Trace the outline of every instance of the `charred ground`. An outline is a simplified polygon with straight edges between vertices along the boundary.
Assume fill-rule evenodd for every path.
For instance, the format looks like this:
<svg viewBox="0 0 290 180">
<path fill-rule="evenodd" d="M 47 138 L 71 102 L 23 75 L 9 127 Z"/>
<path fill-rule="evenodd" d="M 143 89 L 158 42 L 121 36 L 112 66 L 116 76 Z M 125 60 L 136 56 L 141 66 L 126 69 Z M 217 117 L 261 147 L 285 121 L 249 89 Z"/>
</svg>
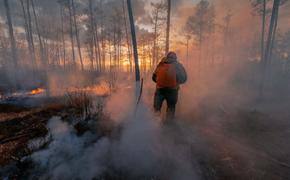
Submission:
<svg viewBox="0 0 290 180">
<path fill-rule="evenodd" d="M 267 107 L 260 110 L 250 110 L 247 108 L 239 109 L 228 107 L 222 107 L 212 103 L 204 103 L 189 116 L 188 114 L 181 114 L 179 118 L 175 123 L 161 126 L 161 130 L 171 140 L 164 139 L 169 142 L 162 146 L 174 146 L 175 150 L 169 155 L 177 155 L 185 149 L 190 152 L 189 162 L 194 164 L 192 171 L 196 172 L 196 178 L 201 179 L 284 179 L 290 178 L 289 169 L 289 156 L 290 148 L 285 137 L 289 136 L 289 132 L 290 127 L 282 112 L 266 111 Z M 48 136 L 51 130 L 46 125 L 50 119 L 57 116 L 63 121 L 74 127 L 73 133 L 80 138 L 87 132 L 93 133 L 94 138 L 90 139 L 88 146 L 93 146 L 93 144 L 104 137 L 116 142 L 121 141 L 121 136 L 124 125 L 114 126 L 108 115 L 102 114 L 92 114 L 83 119 L 84 112 L 79 105 L 72 106 L 71 100 L 69 104 L 51 104 L 40 107 L 27 107 L 5 104 L 1 104 L 1 120 L 0 124 L 1 130 L 1 174 L 2 178 L 7 177 L 14 179 L 21 179 L 42 177 L 47 169 L 38 169 L 37 163 L 28 157 L 33 153 L 48 148 L 54 139 Z M 158 162 L 164 167 L 160 169 L 160 172 L 145 174 L 127 171 L 127 168 L 117 166 L 109 157 L 105 163 L 105 170 L 94 178 L 101 179 L 127 179 L 144 178 L 163 179 L 167 177 L 164 171 L 168 170 L 178 165 L 173 161 L 164 159 Z M 35 147 L 31 146 L 31 142 L 42 139 Z M 79 99 L 77 103 L 81 103 Z"/>
</svg>

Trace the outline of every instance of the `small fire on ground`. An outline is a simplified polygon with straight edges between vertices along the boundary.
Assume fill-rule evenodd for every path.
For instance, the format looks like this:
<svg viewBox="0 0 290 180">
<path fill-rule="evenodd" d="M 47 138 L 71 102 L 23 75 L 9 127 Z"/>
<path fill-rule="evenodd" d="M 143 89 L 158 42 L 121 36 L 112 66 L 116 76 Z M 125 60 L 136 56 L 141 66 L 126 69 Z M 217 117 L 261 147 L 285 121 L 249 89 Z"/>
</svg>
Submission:
<svg viewBox="0 0 290 180">
<path fill-rule="evenodd" d="M 45 91 L 45 89 L 41 88 L 37 88 L 32 90 L 31 90 L 29 94 L 30 95 L 34 95 L 43 94 Z"/>
</svg>

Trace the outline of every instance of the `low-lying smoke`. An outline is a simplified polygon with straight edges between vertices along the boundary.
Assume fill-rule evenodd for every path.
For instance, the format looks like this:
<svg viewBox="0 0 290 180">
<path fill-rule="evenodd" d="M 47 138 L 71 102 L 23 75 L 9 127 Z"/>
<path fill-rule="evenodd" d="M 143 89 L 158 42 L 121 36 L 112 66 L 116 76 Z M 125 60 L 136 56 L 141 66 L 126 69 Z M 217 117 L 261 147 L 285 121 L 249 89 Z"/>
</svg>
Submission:
<svg viewBox="0 0 290 180">
<path fill-rule="evenodd" d="M 47 179 L 84 179 L 103 178 L 107 177 L 133 179 L 148 178 L 175 179 L 200 179 L 196 158 L 193 156 L 194 152 L 192 148 L 195 142 L 195 136 L 184 133 L 175 131 L 177 126 L 160 126 L 159 121 L 142 102 L 135 113 L 134 101 L 129 96 L 130 91 L 128 89 L 127 94 L 123 92 L 114 94 L 109 100 L 106 109 L 115 110 L 123 106 L 123 113 L 113 114 L 113 118 L 120 119 L 119 121 L 114 121 L 116 125 L 122 127 L 121 131 L 116 138 L 103 137 L 97 140 L 93 133 L 88 132 L 81 137 L 77 136 L 72 126 L 57 117 L 52 118 L 48 123 L 51 135 L 53 141 L 49 144 L 48 148 L 37 152 L 31 155 L 32 160 L 38 165 L 32 172 L 31 179 L 36 178 Z"/>
</svg>

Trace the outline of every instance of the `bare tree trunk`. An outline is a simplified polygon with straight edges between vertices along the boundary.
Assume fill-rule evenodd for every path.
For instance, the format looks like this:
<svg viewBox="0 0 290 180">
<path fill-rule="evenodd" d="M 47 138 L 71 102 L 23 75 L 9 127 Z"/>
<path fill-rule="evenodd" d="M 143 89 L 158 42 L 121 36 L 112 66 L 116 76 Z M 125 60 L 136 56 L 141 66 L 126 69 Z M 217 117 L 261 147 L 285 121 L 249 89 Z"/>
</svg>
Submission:
<svg viewBox="0 0 290 180">
<path fill-rule="evenodd" d="M 48 70 L 50 62 L 49 60 L 50 60 L 48 51 L 49 51 L 48 43 L 48 39 L 46 38 L 44 38 L 43 42 L 42 40 L 43 44 L 43 49 L 45 60 L 45 66 Z"/>
<path fill-rule="evenodd" d="M 32 32 L 31 27 L 32 26 L 28 25 L 32 23 L 28 21 L 32 21 L 30 20 L 32 19 L 27 17 L 30 16 L 29 7 L 29 1 L 27 0 L 27 13 L 25 9 L 23 0 L 20 0 L 21 5 L 23 14 L 25 31 L 26 33 L 26 37 L 28 48 L 30 58 L 32 66 L 33 66 L 33 69 L 35 69 L 35 56 L 32 44 Z M 28 14 L 29 12 L 29 16 Z"/>
<path fill-rule="evenodd" d="M 72 57 L 74 65 L 74 69 L 75 68 L 77 67 L 75 55 L 75 50 L 74 45 L 75 47 L 74 42 L 73 29 L 72 14 L 72 10 L 70 0 L 69 3 L 69 7 L 68 5 L 69 14 L 70 30 L 70 37 L 71 43 Z"/>
<path fill-rule="evenodd" d="M 96 67 L 98 71 L 99 69 L 98 64 L 98 60 L 96 44 L 95 29 L 95 20 L 93 12 L 93 1 L 91 0 L 89 0 L 89 11 L 90 17 L 91 33 L 90 31 L 91 35 L 91 36 L 93 40 L 92 40 L 93 42 L 90 41 L 90 53 L 94 52 L 95 53 L 95 57 Z M 94 69 L 94 60 L 92 59 L 93 61 L 91 62 L 92 64 L 93 69 Z M 92 57 L 93 59 L 93 54 Z"/>
<path fill-rule="evenodd" d="M 105 71 L 106 71 L 106 53 L 107 49 L 106 47 L 105 38 L 106 34 L 104 32 L 104 24 L 103 17 L 100 19 L 101 39 L 100 38 L 102 50 L 100 53 L 101 59 L 100 61 L 102 62 L 101 65 L 102 63 L 102 67 L 101 69 Z M 103 6 L 102 2 L 104 1 L 101 0 L 99 5 L 101 10 L 102 10 Z M 101 11 L 101 16 L 103 16 L 103 11 Z"/>
<path fill-rule="evenodd" d="M 122 0 L 123 14 L 124 22 L 125 32 L 127 44 L 128 62 L 129 60 L 130 69 L 129 67 L 131 73 L 132 71 L 132 63 L 131 56 L 132 58 L 131 53 L 131 49 L 129 37 L 127 23 L 127 19 L 125 7 L 125 3 L 124 1 L 126 0 Z"/>
<path fill-rule="evenodd" d="M 102 62 L 101 51 L 99 39 L 98 32 L 98 28 L 93 12 L 93 5 L 92 0 L 89 0 L 89 7 L 90 21 L 92 32 L 91 32 L 92 34 L 91 35 L 93 39 L 94 47 L 95 56 L 96 64 L 98 71 L 102 71 Z"/>
<path fill-rule="evenodd" d="M 23 0 L 20 0 L 21 5 L 22 9 L 23 16 L 24 20 L 24 28 L 25 30 L 27 43 L 30 56 L 31 59 L 32 57 L 32 53 L 30 39 L 30 35 L 27 18 L 26 9 L 25 11 Z"/>
<path fill-rule="evenodd" d="M 278 19 L 278 15 L 280 3 L 280 0 L 274 0 L 272 11 L 271 20 L 270 24 L 268 37 L 267 44 L 265 52 L 264 60 L 262 64 L 262 79 L 260 85 L 260 98 L 263 98 L 264 96 L 264 89 L 266 77 L 267 69 L 270 59 L 269 59 L 272 52 L 273 42 L 274 37 L 275 39 L 275 27 Z"/>
<path fill-rule="evenodd" d="M 146 73 L 146 60 L 145 47 L 145 39 L 144 42 L 142 46 L 143 62 L 143 66 L 142 64 L 143 69 L 143 73 Z"/>
<path fill-rule="evenodd" d="M 94 44 L 91 39 L 90 41 L 87 48 L 88 48 L 89 56 L 91 64 L 91 71 L 95 70 L 94 65 Z"/>
<path fill-rule="evenodd" d="M 6 69 L 8 64 L 8 60 L 7 62 L 8 58 L 7 57 L 9 53 L 7 52 L 9 51 L 8 48 L 9 48 L 5 39 L 6 35 L 5 37 L 4 32 L 3 28 L 4 29 L 1 25 L 0 23 L 0 44 L 1 56 L 0 56 L 2 60 L 2 63 L 1 63 L 4 68 L 5 71 Z"/>
<path fill-rule="evenodd" d="M 57 53 L 56 57 L 57 55 L 57 62 L 58 68 L 61 67 L 61 47 L 59 43 L 57 42 L 56 41 L 57 50 L 56 55 Z M 59 33 L 58 31 L 57 37 L 59 40 L 60 36 Z"/>
<path fill-rule="evenodd" d="M 111 42 L 112 42 L 111 38 L 108 33 L 108 37 L 109 43 L 108 41 L 109 49 L 109 66 L 110 68 L 109 69 L 111 74 L 112 68 L 112 52 L 111 48 L 112 44 Z"/>
<path fill-rule="evenodd" d="M 203 33 L 202 35 L 203 30 L 200 26 L 199 39 L 199 51 L 198 66 L 198 76 L 200 76 L 202 68 L 202 63 L 203 49 Z"/>
<path fill-rule="evenodd" d="M 135 68 L 135 74 L 136 82 L 139 82 L 140 80 L 140 72 L 139 65 L 138 52 L 136 36 L 135 30 L 134 19 L 132 9 L 131 0 L 127 0 L 127 4 L 129 17 L 131 30 L 132 39 L 132 43 L 134 52 Z"/>
<path fill-rule="evenodd" d="M 122 49 L 121 47 L 122 43 L 121 45 L 122 39 L 122 34 L 121 29 L 118 29 L 118 67 L 120 71 L 120 69 L 122 64 L 121 63 Z M 117 27 L 120 28 L 121 28 L 121 24 L 120 26 Z"/>
<path fill-rule="evenodd" d="M 157 12 L 154 23 L 154 36 L 153 51 L 153 65 L 156 65 L 157 63 L 157 37 L 158 39 L 157 32 L 158 16 L 158 12 Z"/>
<path fill-rule="evenodd" d="M 61 27 L 62 41 L 63 57 L 63 67 L 65 70 L 66 66 L 66 47 L 65 42 L 64 27 L 64 11 L 62 6 L 60 6 L 61 23 Z"/>
<path fill-rule="evenodd" d="M 116 43 L 117 45 L 116 38 L 116 24 L 114 24 L 113 40 L 114 52 L 114 67 L 115 69 L 117 58 L 117 48 L 116 45 L 117 47 Z"/>
<path fill-rule="evenodd" d="M 31 46 L 32 52 L 32 60 L 35 65 L 36 63 L 35 49 L 34 42 L 32 28 L 32 23 L 30 9 L 30 0 L 27 0 L 27 13 L 28 27 L 30 39 Z"/>
<path fill-rule="evenodd" d="M 2 38 L 0 35 L 0 56 L 1 54 L 0 63 L 1 65 L 3 70 L 6 70 L 7 66 L 7 49 L 6 49 Z"/>
<path fill-rule="evenodd" d="M 264 51 L 265 35 L 265 31 L 266 15 L 266 0 L 263 0 L 263 7 L 262 22 L 262 28 L 261 43 L 261 62 L 265 61 L 264 60 Z"/>
<path fill-rule="evenodd" d="M 81 68 L 82 72 L 84 69 L 83 59 L 82 56 L 81 47 L 79 35 L 79 31 L 77 26 L 76 17 L 76 10 L 74 2 L 74 0 L 71 0 L 72 9 L 73 17 L 75 31 L 76 41 L 77 39 L 78 52 L 80 60 Z"/>
<path fill-rule="evenodd" d="M 39 42 L 40 50 L 40 57 L 42 65 L 44 65 L 45 69 L 46 68 L 47 62 L 44 57 L 44 51 L 43 42 L 41 37 L 40 32 L 38 21 L 35 9 L 34 0 L 31 0 L 31 1 L 33 12 L 34 19 L 37 33 L 38 38 Z"/>
<path fill-rule="evenodd" d="M 99 41 L 98 28 L 96 21 L 94 24 L 95 28 L 94 33 L 95 39 L 94 44 L 95 42 L 95 47 L 97 50 L 96 59 L 98 59 L 97 64 L 98 62 L 99 70 L 102 71 L 102 63 L 101 58 L 102 60 L 101 55 L 101 50 Z"/>
<path fill-rule="evenodd" d="M 117 67 L 119 71 L 120 69 L 120 35 L 118 31 L 117 33 Z"/>
<path fill-rule="evenodd" d="M 93 39 L 95 56 L 96 66 L 98 71 L 102 71 L 102 62 L 100 54 L 100 50 L 98 42 L 98 39 L 96 35 L 97 35 L 97 30 L 93 30 L 95 31 L 91 33 L 95 34 L 93 36 L 94 38 Z"/>
<path fill-rule="evenodd" d="M 44 75 L 46 79 L 46 95 L 49 96 L 50 94 L 48 78 L 48 73 L 47 75 L 48 67 L 48 58 L 45 54 L 44 47 L 44 42 L 43 42 L 41 37 L 40 32 L 38 21 L 37 15 L 36 14 L 34 0 L 31 0 L 32 9 L 35 23 L 37 33 L 39 42 L 40 49 L 41 63 L 43 65 L 44 71 L 43 70 L 44 74 Z"/>
<path fill-rule="evenodd" d="M 9 30 L 9 35 L 11 47 L 11 49 L 13 64 L 15 68 L 15 70 L 18 66 L 18 58 L 16 46 L 16 43 L 14 35 L 14 29 L 13 29 L 11 16 L 10 7 L 8 1 L 9 0 L 4 0 L 4 4 L 6 12 L 6 16 Z"/>
<path fill-rule="evenodd" d="M 169 52 L 170 38 L 170 26 L 171 10 L 171 0 L 167 0 L 168 5 L 167 10 L 167 22 L 166 37 L 166 42 L 165 55 Z"/>
<path fill-rule="evenodd" d="M 276 34 L 278 22 L 279 10 L 278 8 L 275 18 L 275 21 L 273 35 L 271 42 L 270 53 L 269 51 L 269 56 L 268 61 L 269 59 L 269 65 L 271 65 L 272 61 L 272 57 L 273 51 L 275 44 Z"/>
</svg>

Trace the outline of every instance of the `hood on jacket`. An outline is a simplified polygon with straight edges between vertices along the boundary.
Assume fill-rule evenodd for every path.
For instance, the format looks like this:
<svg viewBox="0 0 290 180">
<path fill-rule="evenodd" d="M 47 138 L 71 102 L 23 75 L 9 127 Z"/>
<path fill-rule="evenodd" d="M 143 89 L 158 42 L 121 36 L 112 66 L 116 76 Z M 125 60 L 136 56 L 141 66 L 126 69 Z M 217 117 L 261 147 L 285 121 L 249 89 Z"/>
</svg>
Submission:
<svg viewBox="0 0 290 180">
<path fill-rule="evenodd" d="M 161 60 L 165 63 L 172 63 L 177 62 L 177 56 L 175 52 L 169 52 L 166 57 L 165 57 Z"/>
<path fill-rule="evenodd" d="M 176 62 L 177 62 L 177 59 L 173 58 L 171 58 L 163 57 L 160 63 L 164 63 L 169 64 Z"/>
</svg>

